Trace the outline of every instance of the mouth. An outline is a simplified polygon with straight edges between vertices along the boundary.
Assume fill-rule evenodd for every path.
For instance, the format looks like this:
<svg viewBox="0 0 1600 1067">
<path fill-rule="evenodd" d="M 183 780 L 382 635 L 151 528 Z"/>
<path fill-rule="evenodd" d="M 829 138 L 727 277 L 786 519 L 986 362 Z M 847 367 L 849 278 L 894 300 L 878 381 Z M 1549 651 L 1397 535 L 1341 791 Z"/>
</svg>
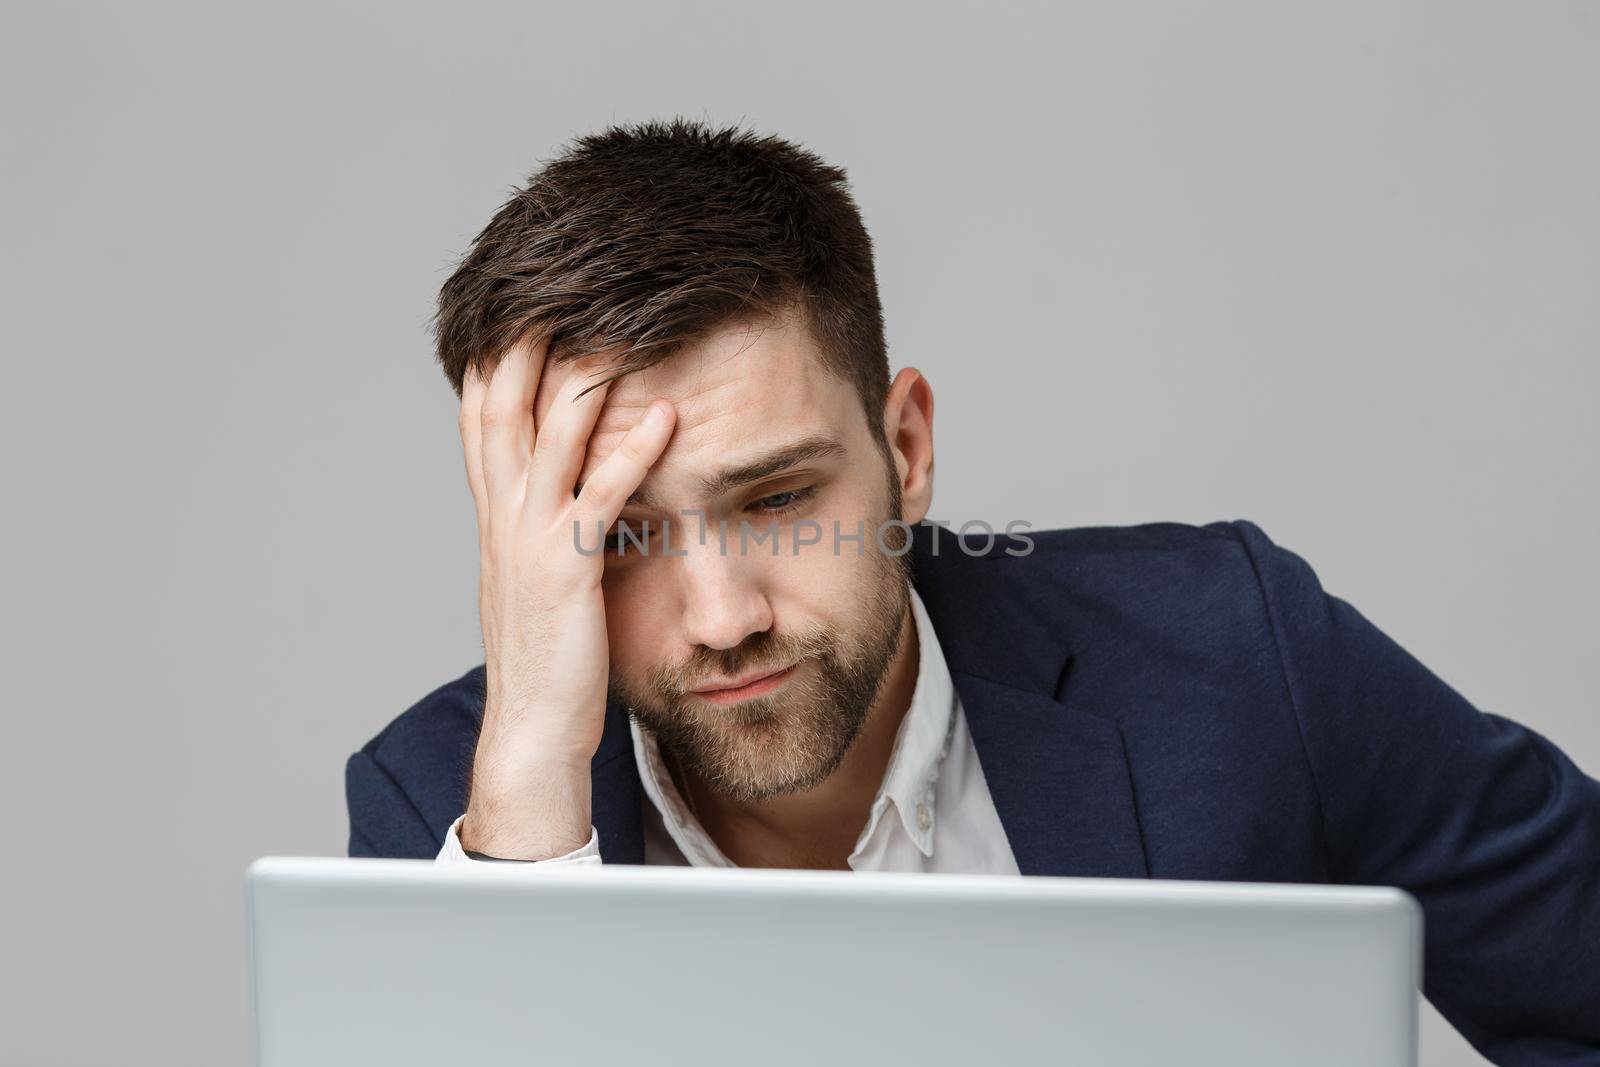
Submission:
<svg viewBox="0 0 1600 1067">
<path fill-rule="evenodd" d="M 720 704 L 735 703 L 771 692 L 785 683 L 794 673 L 798 665 L 791 665 L 783 669 L 752 675 L 728 684 L 721 683 L 691 690 L 695 696 Z"/>
</svg>

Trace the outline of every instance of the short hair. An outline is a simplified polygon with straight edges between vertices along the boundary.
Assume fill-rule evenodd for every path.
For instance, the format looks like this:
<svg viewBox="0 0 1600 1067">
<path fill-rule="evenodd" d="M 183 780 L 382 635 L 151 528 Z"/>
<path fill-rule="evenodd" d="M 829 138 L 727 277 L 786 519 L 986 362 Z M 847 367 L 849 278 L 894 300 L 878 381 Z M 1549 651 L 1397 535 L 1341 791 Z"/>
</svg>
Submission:
<svg viewBox="0 0 1600 1067">
<path fill-rule="evenodd" d="M 532 332 L 548 335 L 550 360 L 561 362 L 608 349 L 621 349 L 619 377 L 658 362 L 730 322 L 795 309 L 818 347 L 823 367 L 858 390 L 871 429 L 880 437 L 889 377 L 885 337 L 871 242 L 843 171 L 793 143 L 734 127 L 715 129 L 682 118 L 617 126 L 579 138 L 530 177 L 495 214 L 442 288 L 433 324 L 439 360 L 458 396 L 469 367 L 487 378 L 509 348 Z"/>
</svg>

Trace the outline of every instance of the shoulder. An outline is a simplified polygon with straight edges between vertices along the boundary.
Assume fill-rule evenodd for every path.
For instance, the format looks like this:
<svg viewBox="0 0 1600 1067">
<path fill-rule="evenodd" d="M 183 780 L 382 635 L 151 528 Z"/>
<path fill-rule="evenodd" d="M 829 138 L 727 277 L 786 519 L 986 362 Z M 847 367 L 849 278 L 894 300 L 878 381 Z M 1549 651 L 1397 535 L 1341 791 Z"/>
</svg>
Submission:
<svg viewBox="0 0 1600 1067">
<path fill-rule="evenodd" d="M 394 719 L 362 747 L 361 752 L 387 762 L 416 756 L 422 749 L 435 749 L 455 742 L 464 734 L 473 736 L 481 723 L 484 701 L 484 667 L 479 664 L 453 680 L 435 688 Z"/>
<path fill-rule="evenodd" d="M 1186 574 L 1242 580 L 1252 579 L 1253 557 L 1282 551 L 1255 523 L 1244 518 L 1197 524 L 1169 521 L 1117 526 L 1088 526 L 1026 532 L 1026 537 L 998 538 L 993 549 L 973 554 L 985 558 L 1031 559 L 1037 569 L 1084 575 L 1104 574 L 1138 576 Z"/>
<path fill-rule="evenodd" d="M 476 738 L 484 709 L 484 668 L 480 665 L 425 695 L 386 726 L 347 760 L 346 785 L 353 826 L 386 827 L 423 823 L 431 838 L 439 839 L 464 806 Z"/>
<path fill-rule="evenodd" d="M 986 545 L 985 539 L 945 530 L 919 539 L 916 563 L 918 589 L 931 614 L 958 635 L 956 644 L 973 648 L 969 671 L 984 675 L 983 663 L 1005 662 L 1018 653 L 1036 662 L 1046 645 L 1060 645 L 1081 661 L 1103 650 L 1119 661 L 1138 652 L 1140 659 L 1126 664 L 1147 676 L 1154 663 L 1262 668 L 1263 639 L 1270 635 L 1272 611 L 1268 595 L 1314 579 L 1301 559 L 1275 544 L 1253 521 L 1237 519 L 1201 525 L 1173 522 L 1031 531 Z M 1031 673 L 1025 663 L 1013 673 Z"/>
<path fill-rule="evenodd" d="M 1253 521 L 1237 518 L 1200 525 L 1170 521 L 1118 526 L 1090 526 L 1042 530 L 1018 530 L 1009 534 L 975 530 L 964 533 L 961 527 L 928 526 L 918 534 L 914 552 L 919 568 L 985 575 L 989 580 L 1013 575 L 1035 577 L 1062 574 L 1082 577 L 1187 573 L 1238 578 L 1250 577 L 1252 556 L 1281 551 Z"/>
<path fill-rule="evenodd" d="M 1194 610 L 1203 605 L 1217 610 L 1231 604 L 1243 618 L 1255 619 L 1272 613 L 1268 599 L 1308 591 L 1303 587 L 1317 583 L 1314 573 L 1302 557 L 1274 542 L 1256 523 L 1243 518 L 1199 525 L 1165 522 L 1119 527 L 1091 527 L 1050 531 L 1038 536 L 1040 574 L 1110 595 L 1132 596 L 1144 609 L 1166 609 L 1176 613 L 1176 621 L 1195 622 Z"/>
</svg>

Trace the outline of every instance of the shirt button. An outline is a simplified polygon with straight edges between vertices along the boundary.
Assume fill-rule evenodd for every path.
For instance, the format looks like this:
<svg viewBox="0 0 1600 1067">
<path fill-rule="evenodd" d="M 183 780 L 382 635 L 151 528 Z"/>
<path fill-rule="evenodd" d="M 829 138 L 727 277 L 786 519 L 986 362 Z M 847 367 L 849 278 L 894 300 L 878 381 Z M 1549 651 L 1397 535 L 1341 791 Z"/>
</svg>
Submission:
<svg viewBox="0 0 1600 1067">
<path fill-rule="evenodd" d="M 925 831 L 930 827 L 932 819 L 931 813 L 928 806 L 924 801 L 917 804 L 916 813 L 916 818 L 919 828 Z"/>
</svg>

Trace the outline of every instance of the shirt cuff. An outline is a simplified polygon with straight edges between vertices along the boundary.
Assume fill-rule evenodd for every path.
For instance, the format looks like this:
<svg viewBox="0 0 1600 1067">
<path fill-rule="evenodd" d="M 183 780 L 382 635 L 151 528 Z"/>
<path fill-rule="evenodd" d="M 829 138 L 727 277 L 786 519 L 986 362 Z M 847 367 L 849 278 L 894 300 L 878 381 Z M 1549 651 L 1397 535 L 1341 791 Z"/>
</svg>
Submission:
<svg viewBox="0 0 1600 1067">
<path fill-rule="evenodd" d="M 467 865 L 491 862 L 524 862 L 545 865 L 568 865 L 589 866 L 602 864 L 597 831 L 592 825 L 589 840 L 582 846 L 566 854 L 539 861 L 499 860 L 480 860 L 468 855 L 460 843 L 458 830 L 464 815 L 457 818 L 447 830 L 442 847 L 436 858 L 436 863 L 442 865 Z"/>
</svg>

